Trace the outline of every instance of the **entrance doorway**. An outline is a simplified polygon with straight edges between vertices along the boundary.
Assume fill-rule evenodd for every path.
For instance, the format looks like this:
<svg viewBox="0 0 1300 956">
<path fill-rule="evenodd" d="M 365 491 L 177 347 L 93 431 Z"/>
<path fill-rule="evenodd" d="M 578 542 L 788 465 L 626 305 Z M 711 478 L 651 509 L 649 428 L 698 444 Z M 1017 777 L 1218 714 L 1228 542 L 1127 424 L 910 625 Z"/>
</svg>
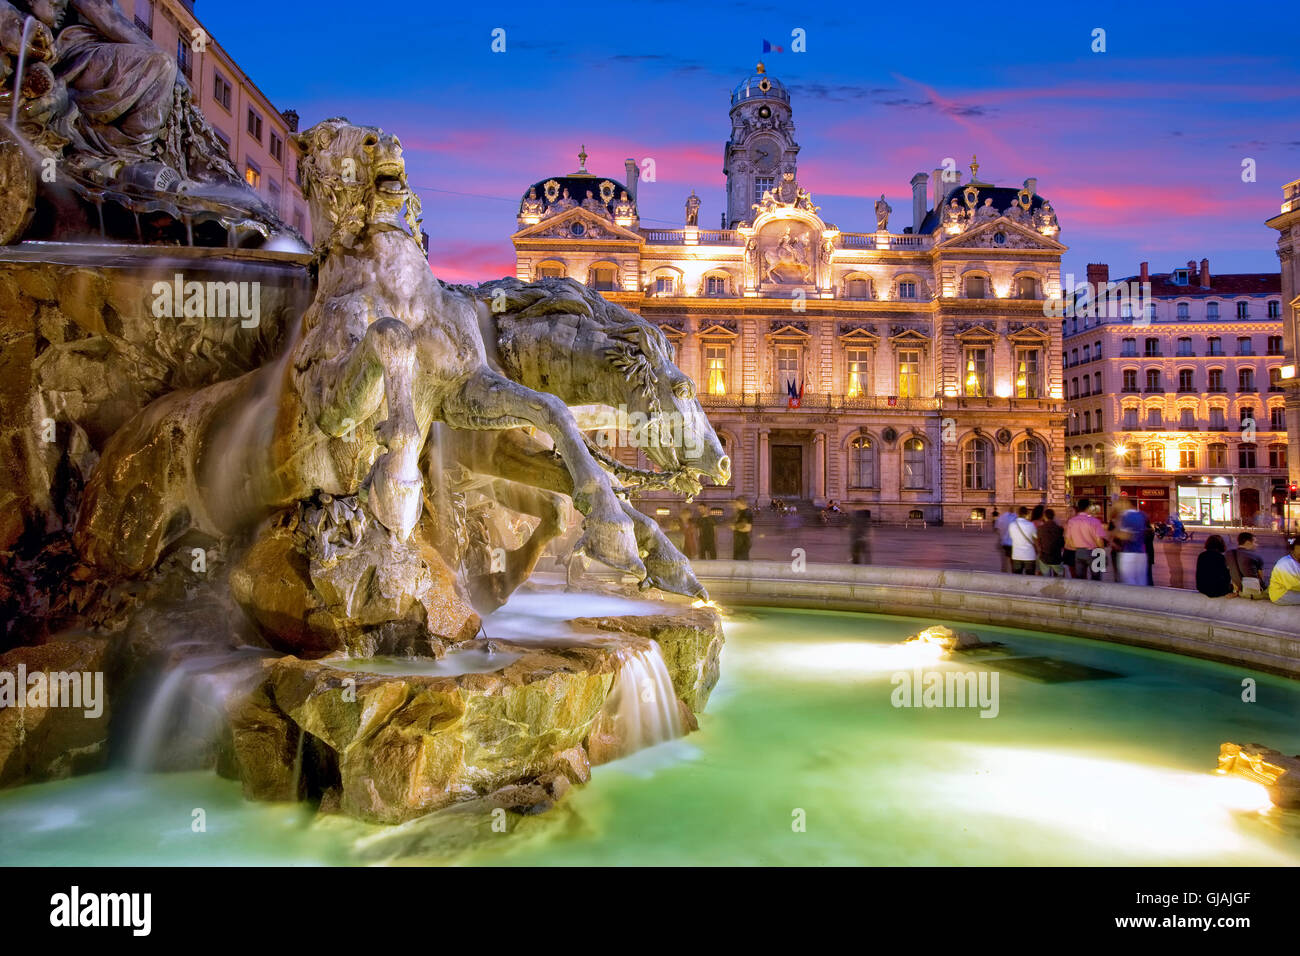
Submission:
<svg viewBox="0 0 1300 956">
<path fill-rule="evenodd" d="M 771 466 L 770 479 L 771 494 L 776 497 L 797 499 L 803 497 L 802 484 L 803 471 L 802 466 L 802 445 L 772 445 L 770 449 Z"/>
<path fill-rule="evenodd" d="M 1252 488 L 1243 488 L 1240 492 L 1240 508 L 1242 524 L 1248 526 L 1253 526 L 1260 509 L 1260 499 L 1259 490 Z"/>
</svg>

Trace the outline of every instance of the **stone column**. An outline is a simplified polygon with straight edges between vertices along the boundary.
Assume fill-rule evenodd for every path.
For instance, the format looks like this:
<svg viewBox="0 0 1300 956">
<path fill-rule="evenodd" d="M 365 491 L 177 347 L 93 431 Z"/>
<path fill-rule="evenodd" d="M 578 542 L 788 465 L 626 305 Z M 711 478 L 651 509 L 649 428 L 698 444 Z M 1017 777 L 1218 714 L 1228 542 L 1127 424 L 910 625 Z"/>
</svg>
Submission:
<svg viewBox="0 0 1300 956">
<path fill-rule="evenodd" d="M 825 433 L 820 431 L 814 434 L 813 456 L 813 505 L 820 507 L 826 505 L 826 438 Z"/>
<path fill-rule="evenodd" d="M 770 501 L 770 430 L 764 427 L 759 433 L 757 489 L 758 489 L 756 507 L 765 507 Z"/>
<path fill-rule="evenodd" d="M 707 384 L 704 378 L 704 371 L 701 364 L 701 347 L 698 336 L 699 325 L 698 318 L 693 315 L 688 315 L 685 319 L 678 367 L 696 384 L 698 390 L 703 390 Z"/>
</svg>

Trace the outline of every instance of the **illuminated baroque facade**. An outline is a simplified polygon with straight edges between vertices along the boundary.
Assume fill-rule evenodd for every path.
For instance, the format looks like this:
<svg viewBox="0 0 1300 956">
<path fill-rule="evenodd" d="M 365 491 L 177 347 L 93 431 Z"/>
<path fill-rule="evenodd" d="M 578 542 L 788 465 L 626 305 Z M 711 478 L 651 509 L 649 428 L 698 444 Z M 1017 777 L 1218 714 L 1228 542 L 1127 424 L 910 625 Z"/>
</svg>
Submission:
<svg viewBox="0 0 1300 956">
<path fill-rule="evenodd" d="M 1288 456 L 1281 374 L 1284 363 L 1282 308 L 1278 273 L 1212 275 L 1208 258 L 1155 275 L 1142 262 L 1140 274 L 1112 282 L 1107 265 L 1089 265 L 1087 290 L 1111 287 L 1134 291 L 1131 297 L 1066 317 L 1064 338 L 1069 480 L 1073 493 L 1107 502 L 1113 495 L 1131 495 L 1154 520 L 1178 513 L 1185 522 L 1271 526 L 1284 510 Z"/>
<path fill-rule="evenodd" d="M 1268 220 L 1267 224 L 1279 232 L 1277 253 L 1281 264 L 1280 282 L 1284 360 L 1281 375 L 1288 440 L 1289 483 L 1300 486 L 1300 179 L 1283 186 L 1283 200 L 1279 215 Z M 1295 527 L 1300 521 L 1300 503 L 1289 503 L 1288 526 Z"/>
<path fill-rule="evenodd" d="M 902 229 L 890 227 L 891 209 L 881 196 L 872 227 L 853 233 L 830 223 L 799 181 L 789 92 L 760 67 L 731 94 L 731 135 L 725 146 L 726 205 L 720 230 L 699 227 L 700 199 L 691 192 L 681 228 L 641 228 L 636 207 L 639 168 L 628 159 L 623 182 L 588 172 L 584 153 L 577 172 L 538 181 L 523 194 L 514 241 L 520 280 L 562 275 L 586 283 L 658 324 L 676 347 L 678 365 L 691 376 L 733 462 L 731 486 L 705 490 L 705 501 L 743 495 L 765 506 L 773 497 L 870 509 L 875 519 L 959 522 L 1013 503 L 1060 505 L 1066 498 L 1060 312 L 1048 307 L 1059 303 L 1061 254 L 1056 213 L 1028 178 L 1022 187 L 1001 187 L 978 180 L 975 161 L 967 184 L 956 170 L 912 177 L 912 224 Z M 637 460 L 636 449 L 622 449 L 625 461 Z"/>
</svg>

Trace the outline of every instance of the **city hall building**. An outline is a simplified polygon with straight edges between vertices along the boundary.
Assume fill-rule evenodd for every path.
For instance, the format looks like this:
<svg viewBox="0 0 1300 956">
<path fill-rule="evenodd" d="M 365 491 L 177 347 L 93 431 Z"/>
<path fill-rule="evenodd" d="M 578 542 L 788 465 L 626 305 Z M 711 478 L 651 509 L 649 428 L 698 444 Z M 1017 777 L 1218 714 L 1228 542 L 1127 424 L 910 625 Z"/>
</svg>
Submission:
<svg viewBox="0 0 1300 956">
<path fill-rule="evenodd" d="M 900 228 L 882 195 L 874 221 L 851 231 L 836 224 L 801 184 L 790 93 L 760 66 L 730 94 L 729 135 L 723 149 L 726 206 L 716 229 L 700 227 L 701 198 L 685 197 L 684 222 L 677 228 L 642 228 L 636 206 L 639 168 L 627 159 L 622 180 L 587 170 L 584 152 L 577 172 L 538 179 L 523 195 L 513 238 L 520 280 L 562 275 L 586 284 L 659 325 L 675 346 L 678 365 L 696 381 L 701 400 L 733 463 L 731 485 L 704 491 L 706 502 L 743 495 L 762 506 L 775 498 L 821 505 L 832 499 L 886 521 L 966 521 L 1010 505 L 1065 502 L 1065 422 L 1059 309 L 1061 244 L 1056 214 L 1031 177 L 1013 188 L 982 181 L 972 159 L 969 182 L 955 169 L 916 174 L 911 181 L 910 223 Z M 624 449 L 625 461 L 637 461 L 636 449 Z"/>
</svg>

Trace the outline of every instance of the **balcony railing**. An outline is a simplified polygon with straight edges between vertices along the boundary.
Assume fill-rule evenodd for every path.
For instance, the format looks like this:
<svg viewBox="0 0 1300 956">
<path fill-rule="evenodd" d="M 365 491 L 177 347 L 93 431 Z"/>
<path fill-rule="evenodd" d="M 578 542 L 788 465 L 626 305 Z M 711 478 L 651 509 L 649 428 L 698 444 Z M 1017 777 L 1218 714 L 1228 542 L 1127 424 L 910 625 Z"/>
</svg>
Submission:
<svg viewBox="0 0 1300 956">
<path fill-rule="evenodd" d="M 937 398 L 890 398 L 886 396 L 869 396 L 851 397 L 822 393 L 805 393 L 800 403 L 800 409 L 823 411 L 886 411 L 890 410 L 913 411 L 935 410 L 940 406 Z M 720 395 L 701 393 L 699 397 L 701 405 L 707 408 L 789 408 L 789 396 L 783 392 L 739 392 Z"/>
</svg>

